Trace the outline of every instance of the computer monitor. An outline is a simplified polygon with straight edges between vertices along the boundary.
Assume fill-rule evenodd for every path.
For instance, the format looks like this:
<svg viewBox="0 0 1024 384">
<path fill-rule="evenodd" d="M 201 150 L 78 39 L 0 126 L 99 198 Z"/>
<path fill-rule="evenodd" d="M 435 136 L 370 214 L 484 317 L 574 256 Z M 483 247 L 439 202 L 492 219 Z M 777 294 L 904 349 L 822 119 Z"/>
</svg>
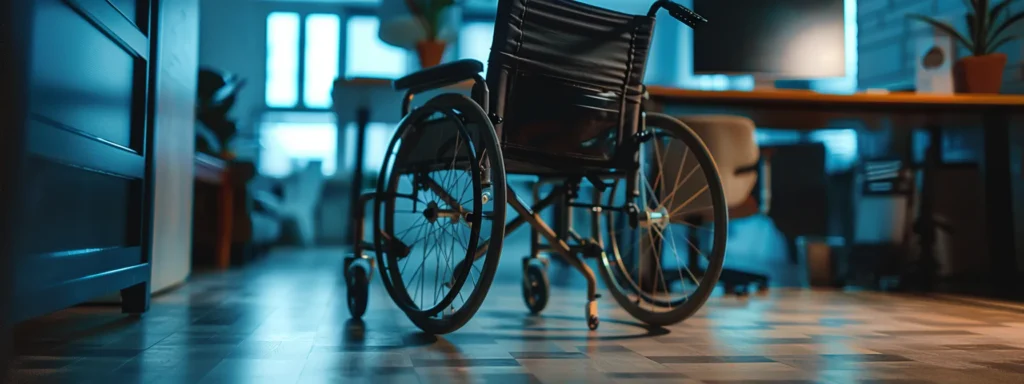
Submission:
<svg viewBox="0 0 1024 384">
<path fill-rule="evenodd" d="M 694 0 L 694 11 L 710 20 L 693 31 L 693 70 L 698 74 L 754 75 L 757 88 L 774 87 L 775 80 L 806 80 L 846 76 L 845 0 Z"/>
</svg>

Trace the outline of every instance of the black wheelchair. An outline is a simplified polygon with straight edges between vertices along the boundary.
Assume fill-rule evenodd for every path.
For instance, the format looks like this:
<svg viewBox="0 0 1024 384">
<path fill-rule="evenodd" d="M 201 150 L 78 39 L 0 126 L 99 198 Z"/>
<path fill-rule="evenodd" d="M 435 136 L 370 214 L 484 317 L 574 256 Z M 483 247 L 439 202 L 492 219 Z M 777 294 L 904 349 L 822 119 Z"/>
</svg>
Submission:
<svg viewBox="0 0 1024 384">
<path fill-rule="evenodd" d="M 691 28 L 707 21 L 681 5 L 665 0 L 655 1 L 647 15 L 628 15 L 569 0 L 500 0 L 486 81 L 480 61 L 464 60 L 429 68 L 394 81 L 394 89 L 406 92 L 401 121 L 388 147 L 375 191 L 363 195 L 361 207 L 372 206 L 372 242 L 359 242 L 344 264 L 351 316 L 361 318 L 366 308 L 370 277 L 375 266 L 390 297 L 417 327 L 430 334 L 445 334 L 459 329 L 476 313 L 492 285 L 506 234 L 528 223 L 535 235 L 523 265 L 523 298 L 531 312 L 539 313 L 548 302 L 549 284 L 542 251 L 549 251 L 583 274 L 588 282 L 585 318 L 591 331 L 599 327 L 597 281 L 586 260 L 595 259 L 609 293 L 631 316 L 653 326 L 676 324 L 694 314 L 713 292 L 722 270 L 729 218 L 721 181 L 713 160 L 701 139 L 680 121 L 663 114 L 644 112 L 645 88 L 642 81 L 657 11 L 663 9 Z M 555 189 L 529 207 L 506 181 L 509 174 L 539 176 Z M 556 203 L 563 219 L 569 210 L 582 210 L 589 216 L 590 237 L 581 236 L 571 225 L 552 229 L 539 213 Z M 413 96 L 471 80 L 473 84 L 469 98 L 459 93 L 441 94 L 410 110 Z M 364 212 L 355 212 L 357 239 L 363 239 Z M 506 205 L 518 214 L 506 223 Z M 375 259 L 363 253 L 372 249 Z"/>
</svg>

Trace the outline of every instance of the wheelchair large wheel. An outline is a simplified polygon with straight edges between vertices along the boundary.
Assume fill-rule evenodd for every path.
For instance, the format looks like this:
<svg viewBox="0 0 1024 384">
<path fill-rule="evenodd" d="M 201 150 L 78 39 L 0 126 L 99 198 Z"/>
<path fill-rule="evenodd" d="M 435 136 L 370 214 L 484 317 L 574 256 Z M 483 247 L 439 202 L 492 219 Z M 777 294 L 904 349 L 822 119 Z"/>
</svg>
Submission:
<svg viewBox="0 0 1024 384">
<path fill-rule="evenodd" d="M 681 322 L 698 311 L 714 290 L 722 270 L 727 236 L 728 212 L 720 176 L 708 149 L 696 134 L 682 122 L 666 115 L 650 113 L 646 117 L 645 140 L 641 143 L 637 154 L 640 167 L 635 189 L 638 194 L 628 193 L 626 180 L 617 180 L 607 197 L 609 207 L 633 207 L 627 210 L 606 209 L 607 248 L 599 268 L 612 296 L 629 313 L 638 320 L 654 326 L 665 326 Z"/>
<path fill-rule="evenodd" d="M 375 242 L 383 284 L 394 301 L 420 329 L 431 334 L 445 334 L 459 329 L 475 314 L 488 292 L 497 268 L 503 240 L 506 203 L 505 173 L 497 137 L 489 118 L 479 105 L 462 95 L 446 94 L 435 97 L 403 119 L 388 147 L 377 184 L 378 198 L 374 214 Z"/>
</svg>

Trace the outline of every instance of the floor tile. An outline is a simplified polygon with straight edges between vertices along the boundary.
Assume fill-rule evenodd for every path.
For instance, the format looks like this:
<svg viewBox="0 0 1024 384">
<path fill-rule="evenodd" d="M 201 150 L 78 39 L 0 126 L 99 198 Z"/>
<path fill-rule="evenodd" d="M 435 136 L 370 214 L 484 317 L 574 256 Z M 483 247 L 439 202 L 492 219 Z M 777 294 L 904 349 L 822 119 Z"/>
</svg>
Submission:
<svg viewBox="0 0 1024 384">
<path fill-rule="evenodd" d="M 10 376 L 17 383 L 134 383 L 157 384 L 240 383 L 307 384 L 334 383 L 625 383 L 642 384 L 665 383 L 808 383 L 839 384 L 1024 383 L 1024 313 L 994 306 L 975 306 L 964 300 L 941 300 L 876 293 L 780 289 L 743 299 L 714 295 L 700 312 L 683 323 L 659 329 L 644 327 L 609 299 L 600 300 L 602 323 L 598 331 L 589 331 L 582 319 L 583 286 L 555 286 L 546 311 L 533 316 L 524 308 L 518 281 L 497 280 L 476 316 L 460 330 L 444 336 L 425 336 L 395 307 L 377 278 L 373 282 L 370 307 L 361 321 L 349 319 L 344 285 L 339 274 L 342 249 L 282 250 L 244 269 L 196 274 L 185 286 L 152 299 L 151 311 L 139 318 L 121 316 L 115 308 L 92 306 L 72 308 L 20 324 L 16 334 L 17 357 Z"/>
</svg>

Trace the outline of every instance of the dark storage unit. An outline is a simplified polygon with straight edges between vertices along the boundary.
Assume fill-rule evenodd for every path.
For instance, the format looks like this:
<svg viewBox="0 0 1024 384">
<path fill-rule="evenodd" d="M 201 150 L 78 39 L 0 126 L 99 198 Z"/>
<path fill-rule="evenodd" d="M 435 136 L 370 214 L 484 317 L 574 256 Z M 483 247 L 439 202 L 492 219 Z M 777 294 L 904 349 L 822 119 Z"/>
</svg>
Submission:
<svg viewBox="0 0 1024 384">
<path fill-rule="evenodd" d="M 120 290 L 124 313 L 141 313 L 148 309 L 150 276 L 152 111 L 151 98 L 153 42 L 155 0 L 37 0 L 31 13 L 28 74 L 28 112 L 25 127 L 26 153 L 19 183 L 21 216 L 16 229 L 21 239 L 13 270 L 14 305 L 9 320 L 20 321 L 77 304 Z"/>
</svg>

